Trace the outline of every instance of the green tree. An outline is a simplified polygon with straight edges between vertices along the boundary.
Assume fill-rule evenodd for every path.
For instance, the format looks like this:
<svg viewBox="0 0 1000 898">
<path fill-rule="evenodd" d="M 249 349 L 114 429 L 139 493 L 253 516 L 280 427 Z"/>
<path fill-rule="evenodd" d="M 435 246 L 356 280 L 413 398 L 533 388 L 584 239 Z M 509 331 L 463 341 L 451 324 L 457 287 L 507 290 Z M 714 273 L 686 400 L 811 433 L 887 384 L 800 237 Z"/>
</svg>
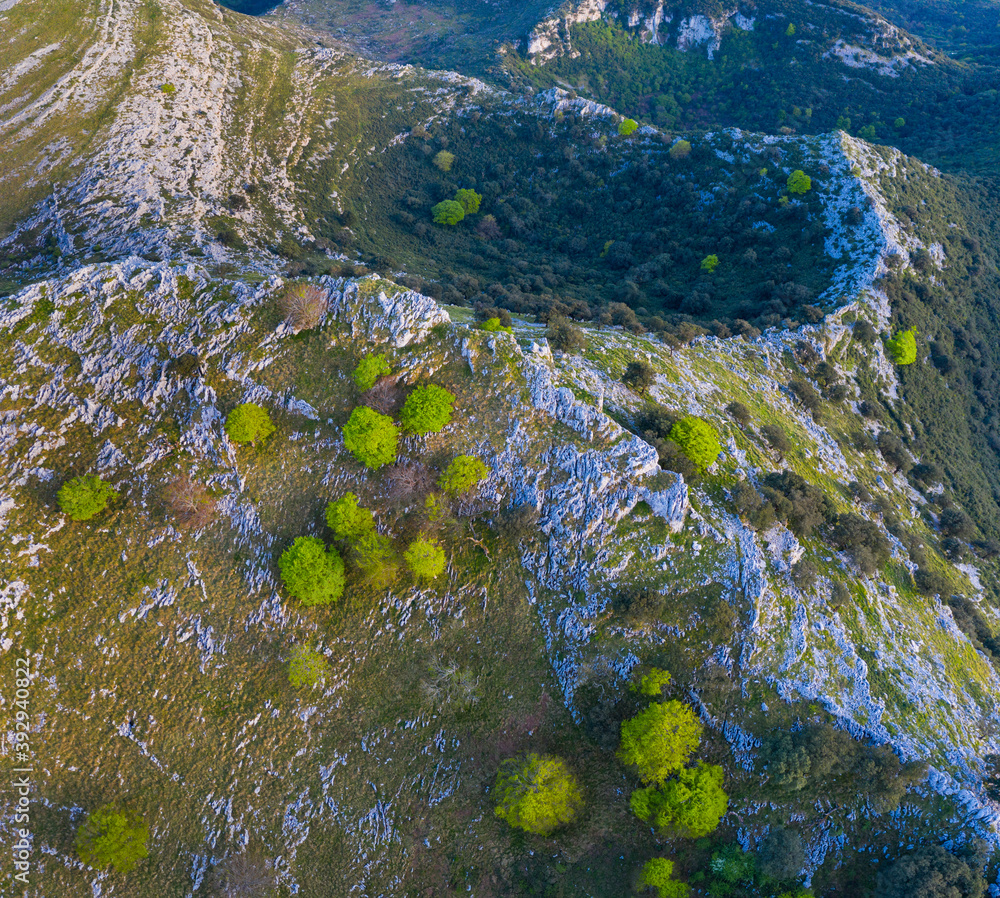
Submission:
<svg viewBox="0 0 1000 898">
<path fill-rule="evenodd" d="M 465 217 L 465 211 L 461 203 L 453 200 L 445 200 L 435 205 L 431 210 L 434 223 L 444 225 L 454 226 L 461 222 Z"/>
<path fill-rule="evenodd" d="M 353 542 L 375 529 L 374 518 L 371 511 L 358 505 L 358 497 L 353 493 L 349 492 L 339 499 L 328 504 L 325 514 L 326 522 L 333 532 L 337 539 Z"/>
<path fill-rule="evenodd" d="M 917 354 L 916 339 L 916 328 L 911 328 L 886 339 L 886 347 L 889 354 L 894 363 L 901 366 L 912 364 L 916 361 Z"/>
<path fill-rule="evenodd" d="M 58 490 L 57 499 L 61 510 L 75 521 L 85 521 L 92 518 L 107 507 L 109 501 L 118 498 L 118 492 L 109 484 L 105 482 L 97 475 L 82 475 L 68 481 Z"/>
<path fill-rule="evenodd" d="M 453 154 L 444 150 L 440 150 L 435 156 L 433 160 L 436 167 L 443 172 L 449 172 L 453 165 L 455 158 Z"/>
<path fill-rule="evenodd" d="M 452 495 L 459 495 L 468 491 L 486 477 L 490 472 L 490 468 L 477 458 L 466 455 L 460 455 L 451 461 L 438 481 L 439 487 L 446 493 Z"/>
<path fill-rule="evenodd" d="M 366 391 L 372 388 L 380 376 L 391 374 L 391 368 L 384 354 L 369 354 L 362 358 L 353 373 L 354 382 L 360 390 Z"/>
<path fill-rule="evenodd" d="M 395 462 L 398 439 L 398 429 L 389 416 L 381 414 L 365 406 L 359 406 L 354 409 L 343 431 L 345 447 L 360 461 L 368 467 L 377 468 Z"/>
<path fill-rule="evenodd" d="M 703 471 L 715 462 L 722 450 L 715 430 L 707 421 L 695 416 L 686 416 L 676 422 L 670 430 L 669 439 L 678 445 L 687 457 L 696 465 L 699 470 Z"/>
<path fill-rule="evenodd" d="M 894 130 L 901 130 L 906 125 L 906 121 L 904 117 L 899 117 L 894 120 L 893 124 Z"/>
<path fill-rule="evenodd" d="M 300 688 L 304 686 L 313 687 L 323 680 L 329 669 L 328 661 L 322 653 L 305 646 L 297 645 L 292 648 L 288 669 L 288 678 L 291 685 L 296 688 Z"/>
<path fill-rule="evenodd" d="M 418 537 L 403 554 L 404 561 L 415 576 L 419 579 L 428 581 L 434 579 L 444 571 L 446 564 L 444 549 L 434 540 Z"/>
<path fill-rule="evenodd" d="M 658 898 L 686 898 L 690 893 L 689 887 L 684 883 L 673 879 L 673 873 L 674 863 L 664 858 L 653 858 L 644 865 L 640 873 L 638 884 L 641 889 L 652 889 Z"/>
<path fill-rule="evenodd" d="M 794 36 L 796 32 L 796 28 L 794 24 L 790 23 L 789 24 L 784 34 L 789 37 Z"/>
<path fill-rule="evenodd" d="M 358 538 L 351 547 L 358 567 L 366 584 L 375 589 L 384 589 L 389 587 L 398 577 L 398 556 L 391 539 L 373 529 Z"/>
<path fill-rule="evenodd" d="M 982 898 L 986 893 L 986 883 L 980 871 L 939 845 L 931 845 L 919 849 L 901 857 L 884 870 L 879 872 L 877 893 L 880 898 Z"/>
<path fill-rule="evenodd" d="M 638 684 L 633 684 L 632 689 L 638 692 L 642 695 L 652 697 L 661 697 L 663 689 L 671 682 L 671 676 L 669 672 L 658 668 L 654 668 L 643 676 Z"/>
<path fill-rule="evenodd" d="M 671 147 L 669 151 L 669 155 L 672 159 L 677 160 L 687 158 L 690 154 L 692 150 L 692 144 L 688 141 L 682 139 L 675 142 Z"/>
<path fill-rule="evenodd" d="M 253 403 L 244 403 L 233 409 L 226 418 L 225 429 L 230 439 L 236 443 L 256 443 L 273 433 L 275 428 L 267 411 L 263 408 Z"/>
<path fill-rule="evenodd" d="M 557 757 L 530 753 L 520 759 L 511 759 L 503 763 L 498 774 L 495 786 L 496 803 L 495 814 L 511 825 L 539 835 L 548 835 L 574 819 L 583 805 L 582 794 L 575 778 L 563 760 Z"/>
<path fill-rule="evenodd" d="M 619 135 L 627 137 L 632 135 L 637 130 L 639 126 L 637 122 L 630 118 L 626 118 L 619 124 L 618 129 Z"/>
<path fill-rule="evenodd" d="M 637 392 L 644 393 L 655 383 L 655 370 L 649 362 L 642 360 L 637 360 L 628 363 L 626 370 L 622 377 L 622 382 Z"/>
<path fill-rule="evenodd" d="M 694 767 L 681 769 L 676 777 L 660 785 L 637 790 L 631 795 L 630 806 L 639 818 L 650 823 L 662 834 L 690 838 L 700 838 L 715 830 L 728 807 L 728 797 L 723 788 L 723 770 L 720 766 L 698 762 Z"/>
<path fill-rule="evenodd" d="M 83 862 L 96 869 L 105 869 L 112 866 L 120 872 L 126 873 L 132 870 L 140 861 L 148 856 L 149 828 L 137 813 L 121 810 L 109 804 L 101 807 L 89 814 L 76 833 L 75 842 L 77 852 Z"/>
<path fill-rule="evenodd" d="M 409 394 L 398 417 L 403 428 L 406 432 L 418 434 L 437 433 L 450 423 L 455 395 L 443 388 L 432 384 L 417 387 Z"/>
<path fill-rule="evenodd" d="M 617 756 L 621 762 L 636 769 L 643 782 L 659 784 L 684 766 L 700 743 L 703 727 L 695 713 L 680 701 L 672 700 L 667 702 L 653 704 L 621 724 L 621 741 Z"/>
<path fill-rule="evenodd" d="M 786 183 L 787 188 L 790 193 L 798 195 L 803 195 L 808 192 L 812 186 L 810 177 L 801 170 L 795 170 L 789 176 Z"/>
<path fill-rule="evenodd" d="M 482 196 L 472 189 L 461 189 L 456 192 L 455 199 L 463 208 L 465 215 L 469 215 L 478 213 L 482 200 Z"/>
<path fill-rule="evenodd" d="M 701 270 L 711 274 L 718 267 L 719 259 L 716 254 L 710 254 L 703 259 L 700 264 Z"/>
<path fill-rule="evenodd" d="M 489 318 L 480 325 L 480 329 L 489 333 L 496 333 L 500 332 L 507 333 L 513 333 L 513 328 L 502 324 L 500 318 L 496 317 L 492 318 Z"/>
<path fill-rule="evenodd" d="M 284 584 L 290 595 L 308 606 L 328 604 L 338 599 L 343 593 L 345 582 L 343 562 L 338 552 L 332 547 L 328 548 L 317 537 L 305 536 L 296 538 L 291 546 L 285 550 L 279 559 L 278 564 Z"/>
</svg>

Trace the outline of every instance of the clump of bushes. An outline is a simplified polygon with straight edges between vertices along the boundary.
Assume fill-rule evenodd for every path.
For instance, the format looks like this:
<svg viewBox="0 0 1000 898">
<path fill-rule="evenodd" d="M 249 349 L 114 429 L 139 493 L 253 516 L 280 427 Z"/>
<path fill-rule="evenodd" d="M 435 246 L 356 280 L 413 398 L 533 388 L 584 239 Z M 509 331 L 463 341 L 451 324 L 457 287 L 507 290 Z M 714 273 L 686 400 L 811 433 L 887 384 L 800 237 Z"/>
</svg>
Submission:
<svg viewBox="0 0 1000 898">
<path fill-rule="evenodd" d="M 422 435 L 439 432 L 450 422 L 455 396 L 444 388 L 432 384 L 416 387 L 408 396 L 400 413 L 400 423 L 406 432 Z"/>
<path fill-rule="evenodd" d="M 721 766 L 699 762 L 693 767 L 681 769 L 675 778 L 660 786 L 636 790 L 630 800 L 630 806 L 639 818 L 650 823 L 662 833 L 687 838 L 700 838 L 715 830 L 728 807 L 728 797 L 723 787 L 724 775 Z"/>
<path fill-rule="evenodd" d="M 358 505 L 358 497 L 353 493 L 348 492 L 339 499 L 328 504 L 325 513 L 326 522 L 333 532 L 336 538 L 350 542 L 357 540 L 376 529 L 374 519 L 371 511 Z"/>
<path fill-rule="evenodd" d="M 890 544 L 876 524 L 853 513 L 843 513 L 838 515 L 829 532 L 829 540 L 837 549 L 847 552 L 861 571 L 867 575 L 872 575 L 890 560 Z"/>
<path fill-rule="evenodd" d="M 658 898 L 687 898 L 691 892 L 685 883 L 673 879 L 674 863 L 664 858 L 653 858 L 646 863 L 641 870 L 637 883 L 640 889 L 651 889 Z"/>
<path fill-rule="evenodd" d="M 836 511 L 835 506 L 823 490 L 807 482 L 802 476 L 790 471 L 767 474 L 762 480 L 764 493 L 771 505 L 777 518 L 788 525 L 791 530 L 800 538 L 810 536 L 817 527 L 824 523 L 832 523 L 835 519 Z"/>
<path fill-rule="evenodd" d="M 267 411 L 254 403 L 243 403 L 232 410 L 227 417 L 225 424 L 226 433 L 234 443 L 250 443 L 254 445 L 268 437 L 276 429 Z"/>
<path fill-rule="evenodd" d="M 110 501 L 118 498 L 118 492 L 109 484 L 104 481 L 97 475 L 82 475 L 67 481 L 58 491 L 57 500 L 62 511 L 75 521 L 88 521 L 105 509 Z"/>
<path fill-rule="evenodd" d="M 583 806 L 583 796 L 576 779 L 562 759 L 552 756 L 530 753 L 521 758 L 508 760 L 501 766 L 495 785 L 496 803 L 495 814 L 510 825 L 538 835 L 549 835 L 557 829 L 573 821 Z"/>
<path fill-rule="evenodd" d="M 397 427 L 391 418 L 365 406 L 358 406 L 352 412 L 343 432 L 345 447 L 360 461 L 369 468 L 377 468 L 393 463 L 396 458 L 399 433 Z"/>
<path fill-rule="evenodd" d="M 292 545 L 282 553 L 278 563 L 283 582 L 290 595 L 298 599 L 306 606 L 329 604 L 339 599 L 344 589 L 345 581 L 343 561 L 334 547 L 327 548 L 319 538 L 308 536 L 296 538 Z"/>
<path fill-rule="evenodd" d="M 513 333 L 513 328 L 509 326 L 505 326 L 499 317 L 492 317 L 487 319 L 480 325 L 480 329 L 488 333 Z"/>
<path fill-rule="evenodd" d="M 313 285 L 307 284 L 290 284 L 281 295 L 279 305 L 286 323 L 296 332 L 314 328 L 319 324 L 328 307 L 328 301 L 325 291 Z"/>
<path fill-rule="evenodd" d="M 149 828 L 139 814 L 117 808 L 109 803 L 88 814 L 76 833 L 75 844 L 77 852 L 82 861 L 95 869 L 102 870 L 113 866 L 118 872 L 128 873 L 142 860 L 148 856 Z"/>
</svg>

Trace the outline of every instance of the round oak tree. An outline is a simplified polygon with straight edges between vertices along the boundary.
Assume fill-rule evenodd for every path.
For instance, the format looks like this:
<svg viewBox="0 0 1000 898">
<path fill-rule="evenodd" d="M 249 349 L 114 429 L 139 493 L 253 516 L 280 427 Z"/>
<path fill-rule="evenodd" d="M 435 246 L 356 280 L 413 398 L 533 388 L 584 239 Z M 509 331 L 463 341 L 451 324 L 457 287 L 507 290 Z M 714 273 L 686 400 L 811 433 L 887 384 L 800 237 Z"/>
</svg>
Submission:
<svg viewBox="0 0 1000 898">
<path fill-rule="evenodd" d="M 395 462 L 398 439 L 398 429 L 389 416 L 381 414 L 366 406 L 359 406 L 354 409 L 344 429 L 344 443 L 346 448 L 367 467 L 377 468 Z"/>
<path fill-rule="evenodd" d="M 617 756 L 622 763 L 635 768 L 644 783 L 661 783 L 684 766 L 700 743 L 703 727 L 695 713 L 680 701 L 672 700 L 667 702 L 653 704 L 621 724 L 621 741 Z"/>
<path fill-rule="evenodd" d="M 420 434 L 435 433 L 440 431 L 450 422 L 455 395 L 443 388 L 432 384 L 417 387 L 409 394 L 401 410 L 399 419 L 404 430 L 411 433 Z"/>
<path fill-rule="evenodd" d="M 576 779 L 563 760 L 557 757 L 529 753 L 522 758 L 505 761 L 498 774 L 495 787 L 496 801 L 495 814 L 511 825 L 539 835 L 548 835 L 575 818 L 583 803 L 582 795 Z"/>
<path fill-rule="evenodd" d="M 482 200 L 482 196 L 472 189 L 461 189 L 456 192 L 455 201 L 462 205 L 465 214 L 469 215 L 478 213 Z"/>
<path fill-rule="evenodd" d="M 373 387 L 380 376 L 391 374 L 391 368 L 384 354 L 369 354 L 362 358 L 353 373 L 354 382 L 361 391 L 367 391 Z"/>
<path fill-rule="evenodd" d="M 438 481 L 439 487 L 446 493 L 453 495 L 459 495 L 470 490 L 486 477 L 490 472 L 490 468 L 477 458 L 466 455 L 460 455 L 451 461 Z"/>
<path fill-rule="evenodd" d="M 444 549 L 435 541 L 421 537 L 415 540 L 403 554 L 404 561 L 415 576 L 422 580 L 432 580 L 441 574 L 445 569 L 446 561 Z"/>
<path fill-rule="evenodd" d="M 343 560 L 335 549 L 325 547 L 322 541 L 314 536 L 297 537 L 292 545 L 283 552 L 278 562 L 283 582 L 290 595 L 308 606 L 328 604 L 338 599 L 343 593 L 345 581 Z"/>
<path fill-rule="evenodd" d="M 669 439 L 678 445 L 684 453 L 699 470 L 703 471 L 715 462 L 722 450 L 714 428 L 707 421 L 695 416 L 687 416 L 674 423 L 669 434 Z"/>
<path fill-rule="evenodd" d="M 453 226 L 461 222 L 465 217 L 465 210 L 462 204 L 454 200 L 445 200 L 435 205 L 431 210 L 434 223 L 437 224 Z"/>
<path fill-rule="evenodd" d="M 358 497 L 353 493 L 346 493 L 342 498 L 328 504 L 325 514 L 326 522 L 338 539 L 353 542 L 375 529 L 374 518 L 371 511 L 358 505 Z"/>
<path fill-rule="evenodd" d="M 148 856 L 147 842 L 149 837 L 149 828 L 138 814 L 116 808 L 112 805 L 105 805 L 90 813 L 76 833 L 75 843 L 78 854 L 83 862 L 96 869 L 114 868 L 120 872 L 126 873 L 133 869 L 140 861 Z"/>
<path fill-rule="evenodd" d="M 632 135 L 637 130 L 639 126 L 637 122 L 630 118 L 626 118 L 620 124 L 619 122 L 618 131 L 619 135 L 627 137 Z"/>
<path fill-rule="evenodd" d="M 233 409 L 227 417 L 225 425 L 226 433 L 233 442 L 240 443 L 256 443 L 273 433 L 275 428 L 267 411 L 263 408 L 253 403 L 244 403 Z"/>
<path fill-rule="evenodd" d="M 795 170 L 789 176 L 786 183 L 787 188 L 790 193 L 798 195 L 803 195 L 812 189 L 811 178 L 801 170 Z"/>
<path fill-rule="evenodd" d="M 106 508 L 109 501 L 117 498 L 118 494 L 111 485 L 105 482 L 97 475 L 83 475 L 66 482 L 60 489 L 57 495 L 58 502 L 62 511 L 75 521 L 87 521 Z"/>
<path fill-rule="evenodd" d="M 715 830 L 728 807 L 728 797 L 723 788 L 723 772 L 720 766 L 698 762 L 694 767 L 681 769 L 675 778 L 660 785 L 637 790 L 631 795 L 630 806 L 639 818 L 650 823 L 663 834 L 689 838 L 700 838 Z"/>
</svg>

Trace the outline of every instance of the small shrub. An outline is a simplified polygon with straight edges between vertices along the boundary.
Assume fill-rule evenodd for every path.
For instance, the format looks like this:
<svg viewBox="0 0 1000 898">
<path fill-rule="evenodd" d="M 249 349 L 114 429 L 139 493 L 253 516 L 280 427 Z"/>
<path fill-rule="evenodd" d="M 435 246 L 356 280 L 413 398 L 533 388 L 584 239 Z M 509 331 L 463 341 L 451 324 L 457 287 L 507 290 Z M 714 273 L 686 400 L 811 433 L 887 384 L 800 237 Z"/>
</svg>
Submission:
<svg viewBox="0 0 1000 898">
<path fill-rule="evenodd" d="M 494 791 L 496 798 L 495 814 L 510 825 L 538 835 L 548 835 L 575 819 L 583 804 L 582 794 L 575 778 L 563 760 L 557 757 L 529 753 L 522 758 L 505 761 L 498 774 Z"/>
<path fill-rule="evenodd" d="M 286 323 L 296 332 L 314 328 L 319 324 L 328 307 L 328 301 L 325 291 L 313 285 L 305 284 L 292 284 L 287 287 L 280 297 L 279 304 Z"/>
<path fill-rule="evenodd" d="M 621 741 L 617 756 L 622 763 L 635 768 L 643 782 L 658 784 L 683 767 L 700 743 L 703 727 L 696 714 L 688 707 L 680 702 L 674 700 L 652 705 L 621 725 Z"/>
<path fill-rule="evenodd" d="M 917 332 L 914 327 L 886 339 L 886 350 L 894 363 L 901 366 L 912 364 L 916 361 L 917 352 L 915 336 Z"/>
<path fill-rule="evenodd" d="M 193 480 L 187 474 L 183 474 L 169 484 L 165 492 L 165 502 L 182 528 L 201 529 L 209 524 L 215 515 L 216 503 L 204 485 Z"/>
<path fill-rule="evenodd" d="M 899 437 L 890 431 L 882 430 L 876 438 L 876 445 L 879 452 L 888 464 L 892 466 L 895 471 L 905 474 L 912 468 L 913 462 Z"/>
<path fill-rule="evenodd" d="M 490 468 L 477 458 L 466 455 L 460 455 L 451 461 L 438 481 L 438 485 L 444 492 L 453 496 L 460 495 L 470 490 L 484 479 L 490 472 Z"/>
<path fill-rule="evenodd" d="M 822 408 L 822 399 L 820 395 L 811 384 L 804 380 L 800 379 L 794 379 L 789 383 L 789 388 L 796 397 L 814 416 Z"/>
<path fill-rule="evenodd" d="M 655 371 L 649 362 L 642 360 L 636 360 L 628 364 L 625 372 L 621 379 L 624 384 L 639 393 L 644 393 L 655 383 Z"/>
<path fill-rule="evenodd" d="M 403 554 L 404 560 L 410 570 L 418 579 L 426 581 L 432 580 L 441 574 L 445 569 L 446 561 L 444 549 L 435 541 L 424 538 L 417 538 Z"/>
<path fill-rule="evenodd" d="M 283 582 L 290 595 L 298 599 L 306 606 L 328 604 L 337 600 L 343 593 L 345 582 L 343 561 L 335 549 L 325 547 L 321 540 L 315 537 L 306 536 L 296 538 L 292 545 L 282 553 L 278 563 Z"/>
<path fill-rule="evenodd" d="M 298 645 L 292 648 L 288 669 L 288 679 L 291 685 L 296 688 L 307 686 L 311 688 L 322 682 L 329 669 L 328 661 L 322 653 L 308 647 Z"/>
<path fill-rule="evenodd" d="M 353 542 L 375 529 L 374 518 L 371 511 L 358 505 L 358 497 L 353 493 L 348 492 L 339 499 L 328 504 L 325 513 L 325 520 L 337 539 Z"/>
<path fill-rule="evenodd" d="M 253 403 L 243 403 L 232 410 L 227 417 L 225 425 L 226 433 L 234 443 L 251 443 L 255 445 L 269 436 L 276 429 L 265 409 Z"/>
<path fill-rule="evenodd" d="M 618 124 L 618 134 L 622 136 L 629 137 L 637 130 L 639 126 L 637 122 L 631 118 L 627 118 Z"/>
<path fill-rule="evenodd" d="M 790 193 L 798 195 L 803 195 L 811 190 L 812 187 L 811 178 L 801 170 L 795 170 L 789 176 L 786 183 L 786 187 Z"/>
<path fill-rule="evenodd" d="M 435 205 L 431 211 L 434 223 L 442 225 L 453 226 L 461 222 L 465 217 L 465 211 L 461 203 L 453 200 L 445 200 Z"/>
<path fill-rule="evenodd" d="M 372 389 L 380 376 L 391 374 L 391 368 L 384 354 L 369 354 L 362 358 L 353 373 L 353 378 L 356 385 L 361 391 L 367 391 Z"/>
<path fill-rule="evenodd" d="M 95 869 L 101 870 L 111 867 L 122 873 L 130 872 L 139 862 L 148 856 L 147 844 L 149 836 L 149 828 L 137 813 L 121 810 L 111 805 L 105 805 L 90 813 L 76 833 L 75 844 L 77 852 L 82 861 Z"/>
<path fill-rule="evenodd" d="M 119 494 L 111 485 L 105 482 L 97 475 L 82 475 L 66 482 L 58 491 L 57 498 L 61 510 L 74 521 L 88 521 L 106 508 L 110 500 L 117 499 Z"/>
<path fill-rule="evenodd" d="M 751 412 L 743 403 L 734 400 L 725 407 L 727 412 L 739 426 L 745 427 L 751 422 Z"/>
<path fill-rule="evenodd" d="M 400 413 L 400 423 L 405 431 L 421 435 L 440 432 L 450 422 L 455 395 L 443 388 L 432 384 L 416 387 L 407 398 Z"/>
<path fill-rule="evenodd" d="M 716 432 L 708 422 L 696 416 L 687 416 L 674 423 L 668 438 L 677 445 L 698 469 L 702 472 L 715 463 L 722 451 Z"/>
<path fill-rule="evenodd" d="M 357 459 L 370 468 L 378 468 L 395 462 L 398 442 L 398 428 L 388 416 L 379 413 L 365 406 L 360 406 L 354 409 L 344 429 L 344 445 Z"/>
</svg>

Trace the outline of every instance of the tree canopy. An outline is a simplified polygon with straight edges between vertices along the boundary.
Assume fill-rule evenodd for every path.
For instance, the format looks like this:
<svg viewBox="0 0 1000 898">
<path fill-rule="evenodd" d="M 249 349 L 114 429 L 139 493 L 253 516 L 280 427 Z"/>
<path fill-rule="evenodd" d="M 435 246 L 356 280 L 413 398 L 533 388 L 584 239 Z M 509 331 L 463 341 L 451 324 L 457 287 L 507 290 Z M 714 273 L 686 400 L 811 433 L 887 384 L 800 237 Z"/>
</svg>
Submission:
<svg viewBox="0 0 1000 898">
<path fill-rule="evenodd" d="M 462 221 L 465 217 L 465 210 L 463 206 L 460 202 L 453 200 L 445 200 L 433 206 L 431 211 L 434 223 L 444 225 L 456 225 Z"/>
<path fill-rule="evenodd" d="M 322 653 L 306 646 L 297 645 L 293 647 L 288 665 L 288 678 L 291 685 L 296 688 L 300 688 L 304 686 L 313 687 L 321 682 L 329 669 L 328 661 Z"/>
<path fill-rule="evenodd" d="M 278 562 L 283 582 L 290 595 L 308 606 L 328 604 L 337 600 L 343 593 L 345 582 L 343 561 L 336 549 L 325 547 L 322 541 L 315 537 L 306 536 L 296 538 L 292 545 L 283 552 Z"/>
<path fill-rule="evenodd" d="M 372 388 L 380 376 L 391 374 L 391 368 L 384 354 L 368 354 L 362 358 L 353 373 L 353 378 L 358 388 L 362 391 L 366 391 Z"/>
<path fill-rule="evenodd" d="M 398 442 L 398 429 L 389 416 L 381 414 L 366 406 L 359 406 L 354 409 L 343 431 L 345 447 L 360 461 L 370 468 L 378 468 L 395 462 Z"/>
<path fill-rule="evenodd" d="M 82 475 L 66 482 L 60 489 L 57 495 L 57 500 L 62 511 L 75 521 L 85 521 L 92 518 L 106 508 L 109 501 L 117 498 L 119 494 L 111 485 L 105 482 L 97 475 Z"/>
<path fill-rule="evenodd" d="M 793 194 L 799 195 L 803 195 L 807 193 L 811 190 L 812 186 L 811 178 L 802 170 L 794 170 L 788 177 L 786 184 L 788 191 Z"/>
<path fill-rule="evenodd" d="M 678 445 L 687 457 L 696 465 L 699 470 L 703 471 L 715 462 L 722 450 L 715 430 L 707 421 L 695 416 L 687 416 L 677 421 L 670 430 L 669 439 Z"/>
<path fill-rule="evenodd" d="M 441 574 L 445 569 L 446 561 L 444 549 L 434 540 L 421 537 L 413 541 L 403 554 L 404 561 L 415 576 L 421 580 L 432 580 Z"/>
<path fill-rule="evenodd" d="M 680 770 L 676 777 L 662 784 L 636 790 L 630 800 L 630 806 L 639 818 L 650 823 L 662 833 L 688 838 L 699 838 L 715 830 L 728 807 L 728 797 L 723 788 L 723 771 L 721 767 L 699 761 L 695 766 Z"/>
<path fill-rule="evenodd" d="M 664 858 L 654 858 L 646 862 L 639 875 L 638 884 L 641 889 L 651 889 L 658 898 L 686 898 L 691 892 L 685 883 L 673 879 L 673 873 L 674 863 Z"/>
<path fill-rule="evenodd" d="M 226 433 L 233 442 L 240 443 L 251 443 L 255 444 L 273 433 L 275 428 L 267 411 L 263 408 L 253 403 L 244 403 L 233 409 L 227 417 L 225 425 Z"/>
<path fill-rule="evenodd" d="M 463 208 L 465 215 L 469 215 L 478 213 L 483 197 L 473 189 L 459 189 L 455 195 L 454 200 L 460 204 Z"/>
<path fill-rule="evenodd" d="M 575 778 L 564 761 L 558 757 L 529 753 L 522 758 L 505 761 L 498 772 L 495 788 L 496 801 L 495 814 L 509 824 L 535 834 L 548 835 L 575 818 L 583 804 L 582 793 Z"/>
<path fill-rule="evenodd" d="M 460 455 L 451 461 L 438 481 L 439 487 L 446 493 L 453 495 L 459 495 L 468 491 L 480 482 L 490 473 L 490 469 L 480 459 L 467 455 Z"/>
<path fill-rule="evenodd" d="M 886 348 L 893 362 L 901 366 L 913 364 L 916 360 L 917 353 L 916 340 L 916 331 L 913 327 L 909 329 L 898 333 L 886 340 Z"/>
<path fill-rule="evenodd" d="M 636 769 L 643 782 L 658 784 L 684 766 L 700 743 L 703 727 L 697 716 L 690 708 L 678 701 L 672 700 L 667 702 L 653 704 L 621 724 L 621 741 L 617 756 L 623 763 Z"/>
<path fill-rule="evenodd" d="M 336 538 L 348 541 L 355 541 L 373 530 L 375 526 L 374 519 L 371 511 L 360 506 L 356 494 L 348 492 L 339 499 L 328 504 L 325 514 L 326 522 L 333 532 Z"/>
<path fill-rule="evenodd" d="M 447 390 L 434 384 L 416 387 L 407 398 L 400 413 L 400 423 L 407 432 L 418 434 L 436 433 L 440 431 L 450 422 L 455 396 Z"/>
<path fill-rule="evenodd" d="M 108 803 L 89 814 L 76 833 L 75 843 L 78 854 L 83 862 L 96 869 L 112 867 L 123 873 L 131 871 L 140 861 L 148 856 L 147 844 L 149 836 L 149 828 L 138 814 L 119 809 Z"/>
<path fill-rule="evenodd" d="M 634 119 L 626 118 L 618 125 L 618 131 L 619 135 L 627 137 L 632 135 L 638 129 L 639 125 Z"/>
</svg>

